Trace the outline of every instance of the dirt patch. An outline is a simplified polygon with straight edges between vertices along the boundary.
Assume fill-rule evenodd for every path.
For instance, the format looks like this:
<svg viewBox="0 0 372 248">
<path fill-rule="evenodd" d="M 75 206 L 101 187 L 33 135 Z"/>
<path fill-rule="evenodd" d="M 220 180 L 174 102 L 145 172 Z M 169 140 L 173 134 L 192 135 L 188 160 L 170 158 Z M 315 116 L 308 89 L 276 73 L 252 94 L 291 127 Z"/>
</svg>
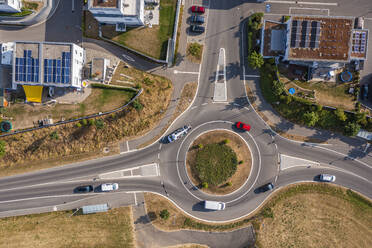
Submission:
<svg viewBox="0 0 372 248">
<path fill-rule="evenodd" d="M 99 25 L 98 21 L 94 18 L 90 11 L 85 11 L 87 10 L 83 11 L 83 21 L 82 23 L 83 27 L 82 27 L 84 34 L 85 37 L 94 38 L 99 38 Z"/>
<path fill-rule="evenodd" d="M 186 163 L 187 169 L 188 174 L 193 184 L 199 187 L 203 191 L 210 194 L 222 195 L 227 194 L 233 192 L 241 187 L 245 183 L 249 176 L 251 170 L 252 162 L 251 153 L 249 149 L 243 140 L 237 135 L 230 132 L 224 131 L 211 131 L 200 136 L 193 142 L 187 154 L 187 159 Z M 223 183 L 217 186 L 209 185 L 208 188 L 201 188 L 201 182 L 197 175 L 197 173 L 194 168 L 196 164 L 196 156 L 198 149 L 199 144 L 204 146 L 208 144 L 220 143 L 227 139 L 230 141 L 227 146 L 231 147 L 236 154 L 238 159 L 238 161 L 242 161 L 242 163 L 237 165 L 237 169 L 235 173 Z M 230 181 L 231 185 L 228 184 Z"/>
<path fill-rule="evenodd" d="M 57 247 L 121 247 L 130 248 L 135 247 L 131 213 L 131 207 L 124 207 L 113 209 L 107 212 L 87 215 L 81 215 L 71 216 L 74 211 L 57 212 L 6 218 L 1 219 L 0 236 L 0 247 L 16 248 L 19 247 L 38 247 L 42 248 Z"/>
<path fill-rule="evenodd" d="M 168 122 L 166 126 L 161 130 L 161 132 L 152 139 L 140 145 L 137 149 L 142 148 L 153 143 L 153 142 L 157 140 L 161 137 L 171 124 L 178 116 L 184 112 L 191 103 L 196 93 L 197 87 L 197 83 L 195 82 L 190 82 L 186 84 L 185 85 L 182 90 L 181 96 L 177 105 L 175 112 L 174 112 L 172 117 Z"/>
<path fill-rule="evenodd" d="M 55 127 L 48 128 L 2 138 L 6 143 L 6 152 L 4 156 L 0 158 L 0 176 L 9 175 L 51 167 L 59 163 L 66 163 L 66 158 L 73 158 L 77 157 L 78 159 L 98 157 L 108 155 L 102 151 L 105 146 L 110 148 L 110 155 L 114 152 L 118 152 L 118 142 L 131 139 L 144 134 L 153 128 L 162 119 L 170 101 L 173 87 L 171 81 L 163 77 L 154 75 L 132 68 L 126 68 L 121 63 L 115 73 L 124 73 L 142 82 L 146 76 L 151 80 L 151 84 L 141 84 L 143 91 L 136 102 L 143 108 L 137 110 L 132 105 L 120 112 L 103 117 L 102 119 L 84 123 L 72 123 Z M 51 135 L 54 131 L 58 135 Z"/>
</svg>

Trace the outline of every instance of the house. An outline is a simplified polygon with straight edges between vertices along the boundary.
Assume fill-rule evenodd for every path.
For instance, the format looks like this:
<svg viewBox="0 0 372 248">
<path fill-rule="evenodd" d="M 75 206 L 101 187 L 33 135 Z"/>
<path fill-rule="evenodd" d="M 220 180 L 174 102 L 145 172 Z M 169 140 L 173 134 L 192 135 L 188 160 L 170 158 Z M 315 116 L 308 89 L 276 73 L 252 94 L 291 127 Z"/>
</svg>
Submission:
<svg viewBox="0 0 372 248">
<path fill-rule="evenodd" d="M 1 64 L 6 66 L 11 67 L 11 87 L 14 91 L 19 85 L 22 86 L 26 94 L 26 98 L 30 101 L 31 98 L 37 102 L 41 102 L 41 94 L 43 87 L 47 87 L 52 91 L 54 87 L 63 88 L 69 88 L 82 89 L 82 71 L 85 60 L 85 53 L 84 49 L 72 43 L 46 42 L 36 42 L 18 41 L 16 42 L 9 42 L 1 44 Z"/>
<path fill-rule="evenodd" d="M 265 20 L 262 28 L 260 53 L 266 58 L 278 57 L 290 63 L 309 67 L 312 71 L 318 68 L 329 68 L 329 70 L 333 70 L 344 67 L 346 63 L 354 61 L 366 60 L 367 53 L 368 35 L 369 30 L 365 29 L 354 29 L 354 18 L 340 17 L 308 16 L 292 16 L 287 22 L 283 23 L 269 20 Z"/>
<path fill-rule="evenodd" d="M 22 4 L 22 0 L 0 0 L 0 12 L 12 12 L 16 13 L 17 12 L 21 12 Z"/>
<path fill-rule="evenodd" d="M 125 31 L 127 27 L 135 27 L 144 25 L 144 0 L 88 0 L 88 9 L 92 14 L 97 21 L 101 24 L 105 24 L 116 25 L 116 31 Z"/>
</svg>

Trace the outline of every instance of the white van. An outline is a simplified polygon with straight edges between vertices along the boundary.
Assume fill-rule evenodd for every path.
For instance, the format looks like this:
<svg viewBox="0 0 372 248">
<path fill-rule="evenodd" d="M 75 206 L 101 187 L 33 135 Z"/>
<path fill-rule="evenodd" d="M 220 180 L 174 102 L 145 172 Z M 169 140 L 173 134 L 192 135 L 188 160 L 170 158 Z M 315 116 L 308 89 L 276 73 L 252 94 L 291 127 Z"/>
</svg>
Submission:
<svg viewBox="0 0 372 248">
<path fill-rule="evenodd" d="M 205 209 L 212 210 L 224 210 L 226 206 L 225 203 L 221 202 L 213 201 L 204 201 L 204 205 Z"/>
<path fill-rule="evenodd" d="M 117 190 L 119 187 L 118 183 L 105 183 L 107 184 L 102 184 L 101 187 L 101 191 L 105 192 L 110 191 Z"/>
</svg>

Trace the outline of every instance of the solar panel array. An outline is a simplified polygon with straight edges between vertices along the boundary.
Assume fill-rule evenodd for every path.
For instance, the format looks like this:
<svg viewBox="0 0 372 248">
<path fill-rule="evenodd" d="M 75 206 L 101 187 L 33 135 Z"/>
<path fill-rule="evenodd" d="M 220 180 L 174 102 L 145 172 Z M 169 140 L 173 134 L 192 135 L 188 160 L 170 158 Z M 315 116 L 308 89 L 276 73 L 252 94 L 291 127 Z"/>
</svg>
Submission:
<svg viewBox="0 0 372 248">
<path fill-rule="evenodd" d="M 352 44 L 352 52 L 355 53 L 365 53 L 366 51 L 366 45 L 367 41 L 366 32 L 360 31 L 362 32 L 357 31 L 353 33 Z"/>
<path fill-rule="evenodd" d="M 32 82 L 38 82 L 39 80 L 39 59 L 36 59 L 32 57 L 32 51 L 30 50 L 24 50 L 24 56 L 22 57 L 16 57 L 15 70 L 15 81 Z"/>
<path fill-rule="evenodd" d="M 290 44 L 291 48 L 319 48 L 320 26 L 320 22 L 316 21 L 300 20 L 293 20 L 292 22 L 291 39 Z"/>
<path fill-rule="evenodd" d="M 69 83 L 70 81 L 70 71 L 71 57 L 71 53 L 69 52 L 62 52 L 62 59 L 44 59 L 44 83 Z"/>
</svg>

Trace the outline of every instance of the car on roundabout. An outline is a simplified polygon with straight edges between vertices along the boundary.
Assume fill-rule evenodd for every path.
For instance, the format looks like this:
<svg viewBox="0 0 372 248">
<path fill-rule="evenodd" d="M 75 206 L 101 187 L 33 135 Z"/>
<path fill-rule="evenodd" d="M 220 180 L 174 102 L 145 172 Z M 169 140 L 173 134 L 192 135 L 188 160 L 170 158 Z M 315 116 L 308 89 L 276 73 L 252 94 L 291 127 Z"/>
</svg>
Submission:
<svg viewBox="0 0 372 248">
<path fill-rule="evenodd" d="M 190 125 L 186 125 L 176 130 L 167 136 L 165 137 L 165 141 L 171 143 L 183 137 L 191 130 L 191 126 Z"/>
<path fill-rule="evenodd" d="M 237 122 L 236 124 L 236 128 L 237 128 L 244 131 L 249 131 L 251 130 L 251 126 L 245 123 L 241 122 Z"/>
<path fill-rule="evenodd" d="M 319 176 L 319 180 L 322 182 L 335 182 L 336 178 L 336 176 L 328 174 L 320 174 Z"/>
<path fill-rule="evenodd" d="M 254 190 L 256 191 L 253 192 L 258 193 L 262 193 L 268 191 L 270 191 L 274 189 L 274 187 L 273 183 L 270 182 L 270 183 L 265 184 L 261 186 Z"/>
</svg>

